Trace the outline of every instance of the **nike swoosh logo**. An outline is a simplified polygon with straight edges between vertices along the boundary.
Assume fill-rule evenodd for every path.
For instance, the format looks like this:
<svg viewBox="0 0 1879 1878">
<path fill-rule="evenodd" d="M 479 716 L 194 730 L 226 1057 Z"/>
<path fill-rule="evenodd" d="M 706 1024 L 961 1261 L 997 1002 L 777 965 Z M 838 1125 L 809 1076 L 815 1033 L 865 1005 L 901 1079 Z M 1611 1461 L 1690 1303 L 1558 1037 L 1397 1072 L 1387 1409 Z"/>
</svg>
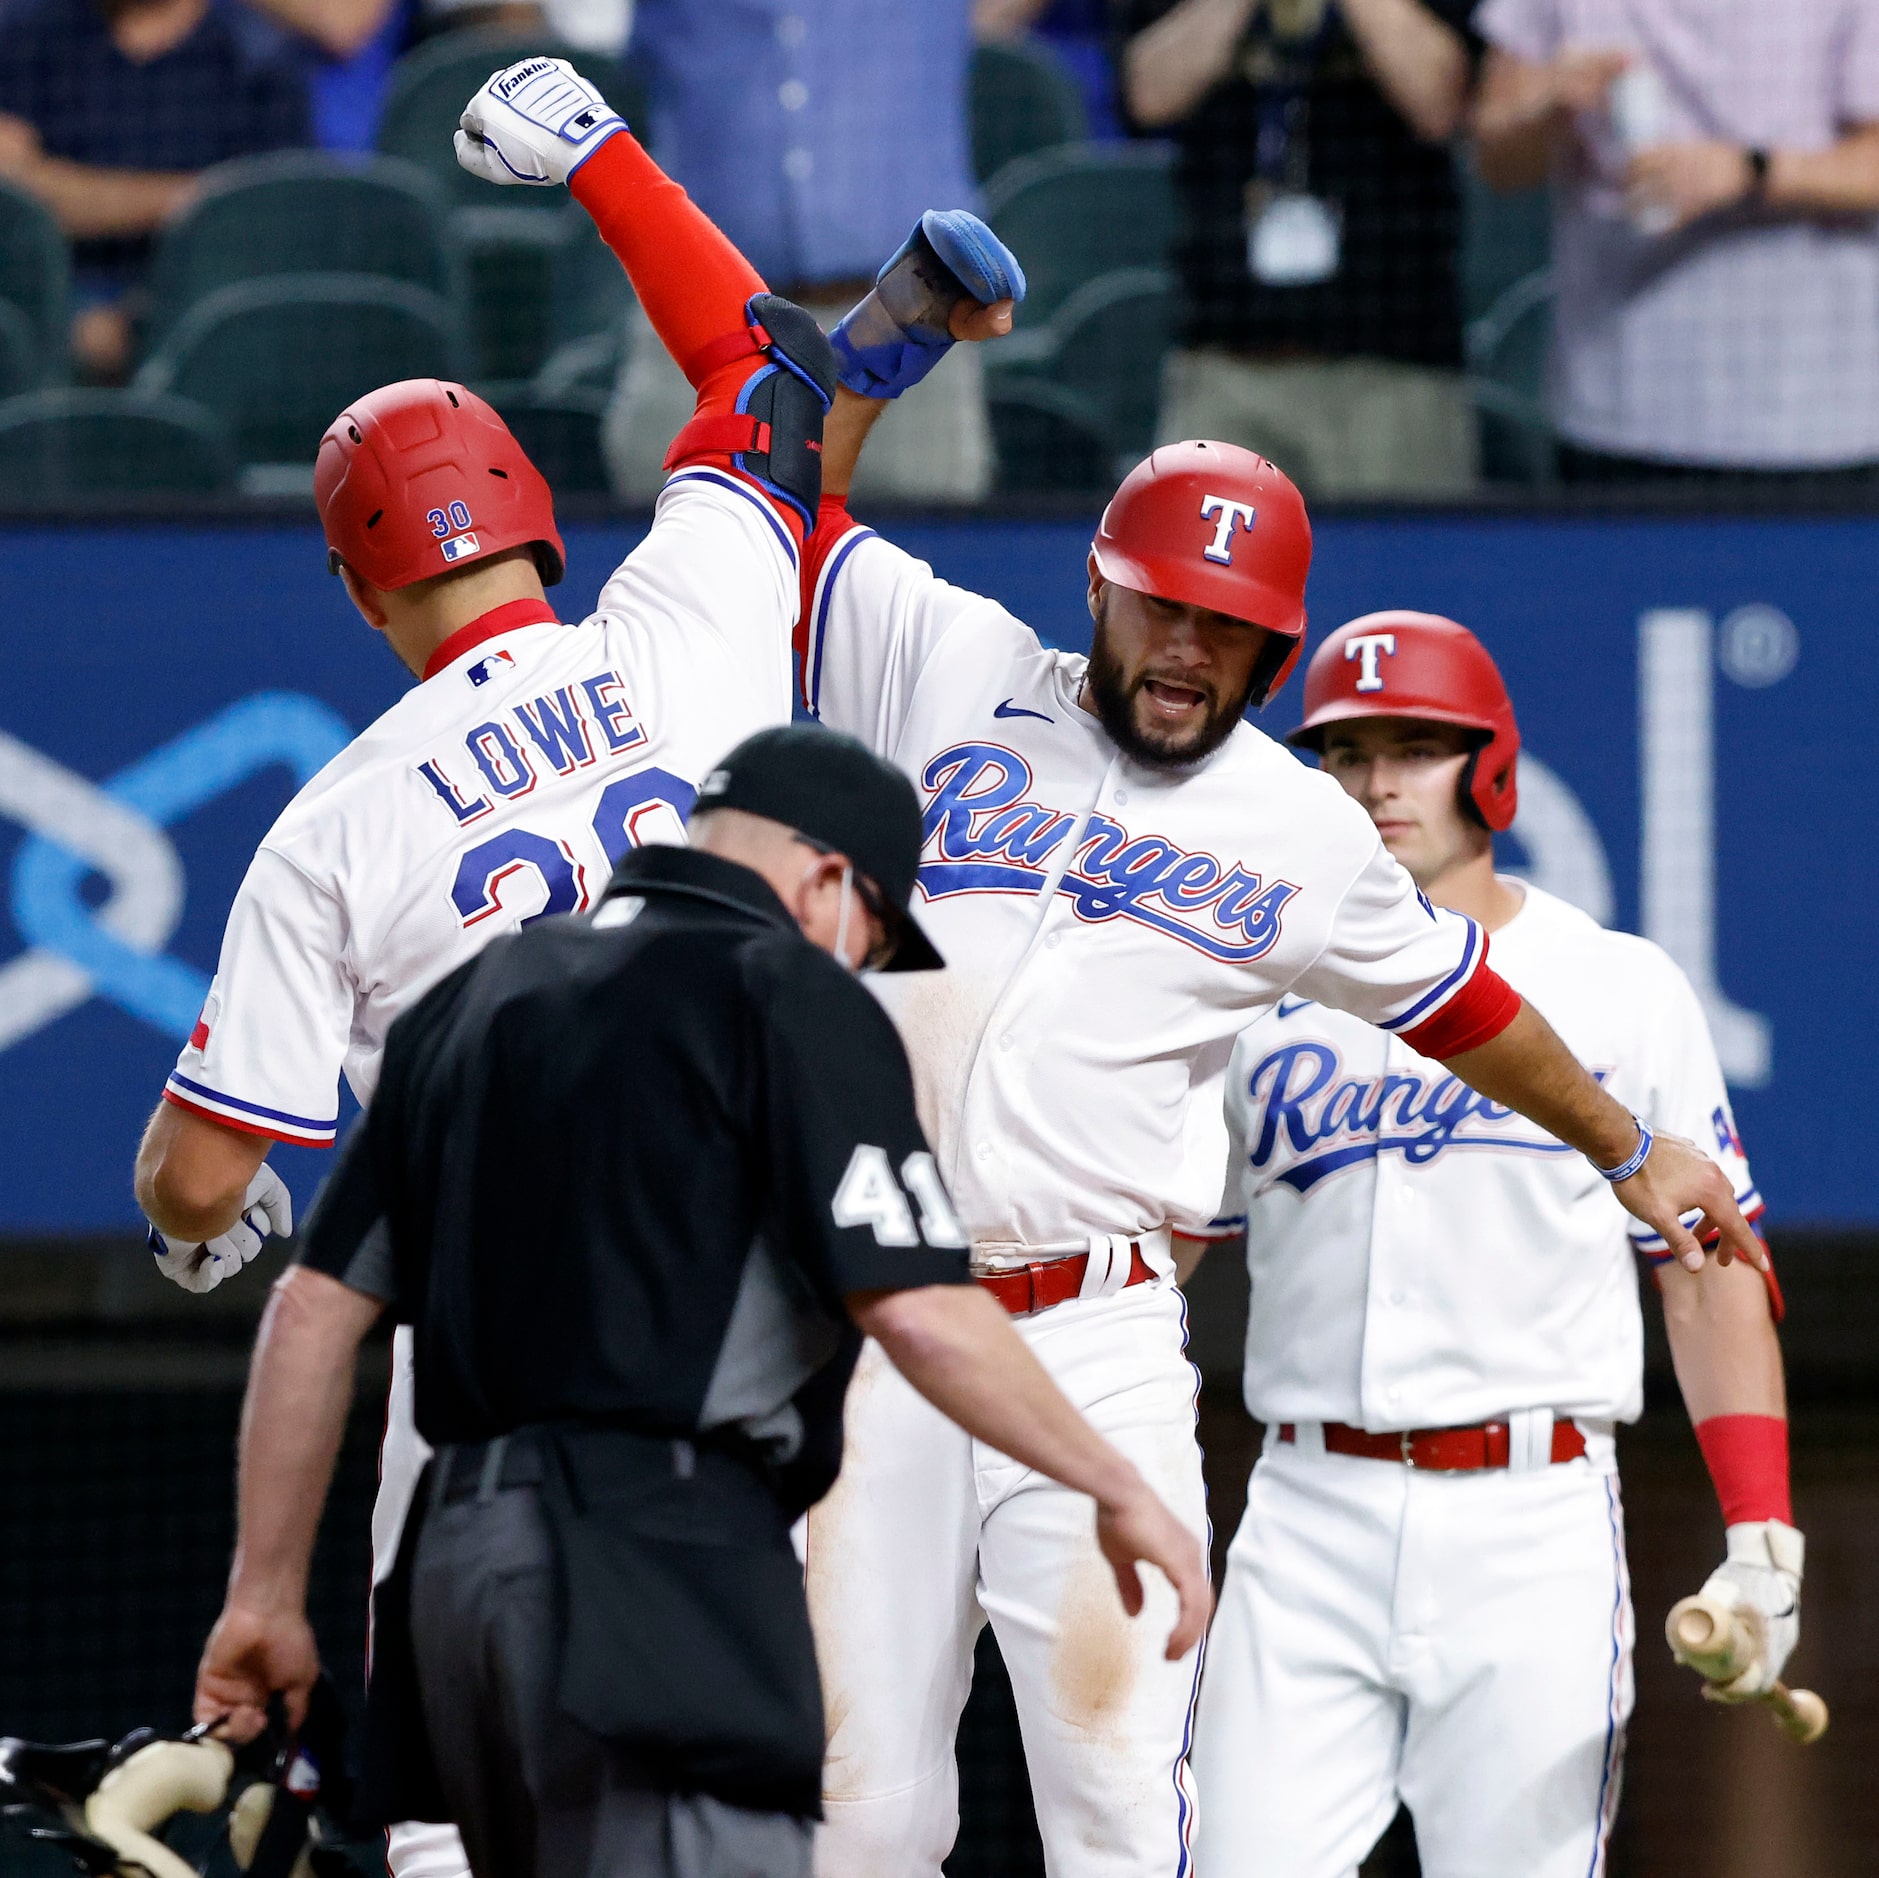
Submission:
<svg viewBox="0 0 1879 1878">
<path fill-rule="evenodd" d="M 1277 1007 L 1276 1015 L 1282 1020 L 1312 1007 L 1313 1001 L 1286 997 L 1281 999 Z"/>
<path fill-rule="evenodd" d="M 1024 717 L 1035 718 L 1048 723 L 1054 723 L 1054 719 L 1043 713 L 1017 706 L 1010 698 L 996 705 L 993 713 L 995 718 L 1004 719 Z"/>
</svg>

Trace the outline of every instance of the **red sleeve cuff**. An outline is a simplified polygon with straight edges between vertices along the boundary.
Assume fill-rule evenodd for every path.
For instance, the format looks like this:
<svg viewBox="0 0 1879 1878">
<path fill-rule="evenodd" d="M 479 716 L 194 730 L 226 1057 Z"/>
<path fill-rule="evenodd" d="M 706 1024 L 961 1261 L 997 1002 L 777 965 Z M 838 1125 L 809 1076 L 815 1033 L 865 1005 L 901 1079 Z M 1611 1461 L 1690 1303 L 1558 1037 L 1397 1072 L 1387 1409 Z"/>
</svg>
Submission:
<svg viewBox="0 0 1879 1878">
<path fill-rule="evenodd" d="M 1418 1053 L 1443 1062 L 1491 1042 L 1512 1023 L 1522 1007 L 1521 995 L 1486 963 L 1486 952 L 1465 985 L 1432 1017 L 1398 1034 Z"/>
<path fill-rule="evenodd" d="M 1694 1430 L 1716 1489 L 1725 1526 L 1776 1519 L 1792 1526 L 1788 1422 L 1782 1417 L 1760 1414 L 1727 1414 L 1696 1422 Z"/>
</svg>

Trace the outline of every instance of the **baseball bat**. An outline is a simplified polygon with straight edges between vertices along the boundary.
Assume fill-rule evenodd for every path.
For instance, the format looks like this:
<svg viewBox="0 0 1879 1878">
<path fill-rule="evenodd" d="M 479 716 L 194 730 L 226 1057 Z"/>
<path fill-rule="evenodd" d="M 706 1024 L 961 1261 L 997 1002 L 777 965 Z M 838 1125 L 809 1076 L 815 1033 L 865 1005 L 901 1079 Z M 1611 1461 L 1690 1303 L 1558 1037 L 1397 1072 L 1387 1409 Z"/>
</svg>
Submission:
<svg viewBox="0 0 1879 1878">
<path fill-rule="evenodd" d="M 1694 1669 L 1711 1684 L 1727 1683 L 1745 1671 L 1754 1661 L 1762 1645 L 1760 1617 L 1699 1594 L 1682 1599 L 1673 1606 L 1666 1621 L 1666 1638 L 1677 1661 Z M 1755 1699 L 1767 1704 L 1774 1722 L 1789 1739 L 1804 1745 L 1819 1739 L 1829 1724 L 1829 1712 L 1822 1698 L 1810 1690 L 1790 1688 L 1778 1681 Z M 1706 1697 L 1719 1700 L 1708 1687 Z"/>
</svg>

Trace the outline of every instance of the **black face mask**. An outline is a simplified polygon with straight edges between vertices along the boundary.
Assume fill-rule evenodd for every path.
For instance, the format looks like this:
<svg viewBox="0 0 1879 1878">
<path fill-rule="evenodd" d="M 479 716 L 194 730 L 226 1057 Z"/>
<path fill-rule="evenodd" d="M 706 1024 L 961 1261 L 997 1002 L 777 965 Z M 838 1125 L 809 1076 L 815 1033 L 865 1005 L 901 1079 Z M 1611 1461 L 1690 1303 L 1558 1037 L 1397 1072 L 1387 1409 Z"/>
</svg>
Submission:
<svg viewBox="0 0 1879 1878">
<path fill-rule="evenodd" d="M 1106 628 L 1108 594 L 1100 602 L 1094 639 L 1085 681 L 1100 722 L 1119 749 L 1133 761 L 1147 768 L 1170 771 L 1189 768 L 1202 762 L 1227 741 L 1253 699 L 1271 681 L 1263 655 L 1239 696 L 1228 704 L 1215 703 L 1200 737 L 1174 746 L 1144 735 L 1135 721 L 1133 706 L 1145 680 L 1126 681 L 1108 640 Z"/>
</svg>

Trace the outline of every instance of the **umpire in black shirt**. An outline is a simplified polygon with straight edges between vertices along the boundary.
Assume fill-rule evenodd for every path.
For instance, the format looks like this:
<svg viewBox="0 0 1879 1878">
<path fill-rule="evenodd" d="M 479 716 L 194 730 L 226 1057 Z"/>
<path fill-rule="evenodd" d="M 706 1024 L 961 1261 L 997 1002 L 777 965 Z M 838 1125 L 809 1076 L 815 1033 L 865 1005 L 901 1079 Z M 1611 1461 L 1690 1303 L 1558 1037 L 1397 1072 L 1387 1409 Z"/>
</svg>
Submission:
<svg viewBox="0 0 1879 1878">
<path fill-rule="evenodd" d="M 378 1092 L 322 1194 L 298 1265 L 278 1282 L 257 1342 L 241 1434 L 238 1542 L 225 1606 L 199 1668 L 195 1715 L 245 1739 L 277 1690 L 297 1718 L 318 1667 L 304 1608 L 309 1557 L 349 1400 L 356 1345 L 384 1309 L 414 1326 L 416 1426 L 436 1450 L 378 1603 L 363 1778 L 375 1819 L 454 1820 L 478 1878 L 807 1878 L 824 1745 L 820 1693 L 791 1522 L 829 1488 L 840 1466 L 842 1394 L 865 1332 L 942 1411 L 1003 1453 L 1095 1497 L 1097 1534 L 1131 1613 L 1141 1609 L 1138 1561 L 1166 1571 L 1181 1597 L 1170 1657 L 1197 1643 L 1209 1603 L 1200 1544 L 1069 1405 L 968 1270 L 966 1243 L 920 1129 L 899 1037 L 854 971 L 936 968 L 940 961 L 908 912 L 922 832 L 912 785 L 850 738 L 796 725 L 751 737 L 705 780 L 686 848 L 639 848 L 622 861 L 596 914 L 538 922 L 447 977 L 391 1028 Z"/>
</svg>

